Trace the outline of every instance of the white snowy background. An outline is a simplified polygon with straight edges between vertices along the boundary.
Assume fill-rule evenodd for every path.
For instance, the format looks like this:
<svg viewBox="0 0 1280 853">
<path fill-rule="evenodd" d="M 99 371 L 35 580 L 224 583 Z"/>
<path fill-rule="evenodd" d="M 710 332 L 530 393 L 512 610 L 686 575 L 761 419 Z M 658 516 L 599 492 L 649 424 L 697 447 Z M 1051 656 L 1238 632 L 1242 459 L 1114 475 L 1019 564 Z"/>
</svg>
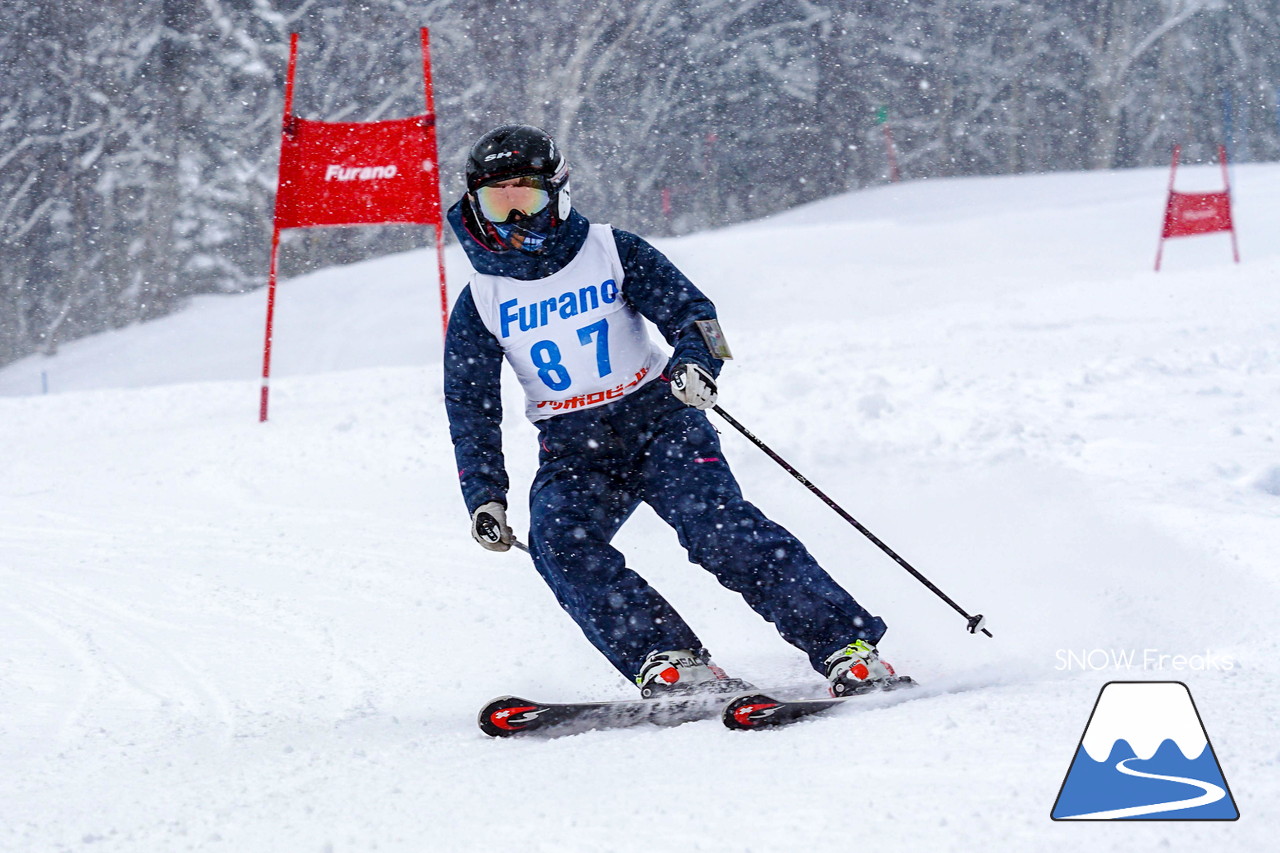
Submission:
<svg viewBox="0 0 1280 853">
<path fill-rule="evenodd" d="M 0 370 L 0 848 L 5 850 L 448 851 L 681 851 L 1270 849 L 1280 825 L 1280 569 L 1276 565 L 1280 477 L 1280 166 L 1248 165 L 1234 169 L 1242 264 L 1232 264 L 1226 235 L 1170 242 L 1162 274 L 1151 272 L 1167 174 L 1159 170 L 917 182 L 839 197 L 757 222 L 659 244 L 716 302 L 736 357 L 721 377 L 721 403 L 968 609 L 987 613 L 995 639 L 967 636 L 961 620 L 726 425 L 724 448 L 749 498 L 800 536 L 835 577 L 890 624 L 884 656 L 924 686 L 780 730 L 734 734 L 716 722 L 494 742 L 475 728 L 484 701 L 509 692 L 544 700 L 624 698 L 633 692 L 581 637 L 521 553 L 488 554 L 469 539 L 442 402 L 434 255 L 422 251 L 314 274 L 281 285 L 271 422 L 256 422 L 264 293 L 198 299 L 177 316 L 84 340 Z M 1243 817 L 1236 823 L 1053 824 L 1048 815 L 1102 683 L 1130 678 L 1184 680 L 1190 687 Z M 799 652 L 684 556 L 672 532 L 642 508 L 617 538 L 630 561 L 676 604 L 728 671 L 762 685 L 818 683 Z M 1230 658 L 1234 668 L 1063 670 L 1060 652 L 1097 649 Z M 513 520 L 522 530 L 536 447 L 508 374 L 507 441 Z M 1182 189 L 1217 188 L 1216 169 L 1182 171 Z M 455 251 L 448 264 L 455 292 L 465 279 L 465 260 Z"/>
</svg>

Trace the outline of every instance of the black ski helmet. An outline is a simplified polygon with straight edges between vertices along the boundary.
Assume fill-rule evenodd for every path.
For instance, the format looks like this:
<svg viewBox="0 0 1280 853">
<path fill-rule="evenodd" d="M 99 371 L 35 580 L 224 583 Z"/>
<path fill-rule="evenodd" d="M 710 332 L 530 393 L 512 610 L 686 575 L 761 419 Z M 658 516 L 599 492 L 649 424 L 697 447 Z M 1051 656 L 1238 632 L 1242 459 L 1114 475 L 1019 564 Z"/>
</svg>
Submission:
<svg viewBox="0 0 1280 853">
<path fill-rule="evenodd" d="M 486 133 L 472 146 L 467 160 L 466 173 L 467 190 L 474 203 L 474 191 L 485 184 L 517 177 L 536 176 L 543 178 L 550 197 L 549 207 L 553 216 L 553 225 L 557 226 L 568 218 L 571 207 L 568 184 L 569 174 L 567 161 L 552 138 L 541 129 L 527 125 L 504 125 Z"/>
</svg>

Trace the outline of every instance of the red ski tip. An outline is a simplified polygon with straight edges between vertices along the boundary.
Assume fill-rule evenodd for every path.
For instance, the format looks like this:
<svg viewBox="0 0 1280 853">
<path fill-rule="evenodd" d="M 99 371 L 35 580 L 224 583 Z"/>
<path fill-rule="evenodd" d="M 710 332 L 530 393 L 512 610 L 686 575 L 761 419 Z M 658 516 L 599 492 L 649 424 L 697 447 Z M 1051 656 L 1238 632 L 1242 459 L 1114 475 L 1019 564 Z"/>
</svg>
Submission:
<svg viewBox="0 0 1280 853">
<path fill-rule="evenodd" d="M 741 727 L 752 727 L 772 715 L 772 710 L 778 707 L 778 703 L 756 703 L 743 705 L 732 710 L 732 716 Z"/>
</svg>

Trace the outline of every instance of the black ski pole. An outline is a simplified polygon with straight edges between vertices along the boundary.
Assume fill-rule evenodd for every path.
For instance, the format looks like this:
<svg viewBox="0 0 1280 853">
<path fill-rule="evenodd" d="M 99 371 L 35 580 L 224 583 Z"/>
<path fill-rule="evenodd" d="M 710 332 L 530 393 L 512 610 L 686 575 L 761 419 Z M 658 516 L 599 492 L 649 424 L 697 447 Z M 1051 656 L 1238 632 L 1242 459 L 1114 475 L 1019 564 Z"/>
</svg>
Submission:
<svg viewBox="0 0 1280 853">
<path fill-rule="evenodd" d="M 969 633 L 975 633 L 980 630 L 988 637 L 992 637 L 991 632 L 985 628 L 985 617 L 980 614 L 972 616 L 922 574 L 799 472 L 740 423 L 717 405 L 713 410 L 764 452 L 850 524 L 936 595 L 966 619 Z"/>
</svg>

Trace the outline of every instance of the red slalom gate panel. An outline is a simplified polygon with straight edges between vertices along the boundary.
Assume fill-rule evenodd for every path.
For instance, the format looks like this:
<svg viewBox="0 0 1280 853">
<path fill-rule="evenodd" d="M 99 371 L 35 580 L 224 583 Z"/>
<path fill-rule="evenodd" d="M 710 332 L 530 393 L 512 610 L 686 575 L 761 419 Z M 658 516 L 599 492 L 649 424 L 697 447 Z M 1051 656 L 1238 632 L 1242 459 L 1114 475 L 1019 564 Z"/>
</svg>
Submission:
<svg viewBox="0 0 1280 853">
<path fill-rule="evenodd" d="M 1239 257 L 1232 213 L 1229 178 L 1225 147 L 1219 145 L 1219 158 L 1223 172 L 1224 190 L 1216 192 L 1186 193 L 1175 191 L 1174 186 L 1180 155 L 1180 146 L 1174 146 L 1167 200 L 1160 241 L 1155 264 L 1156 271 L 1160 271 L 1164 239 L 1223 232 L 1229 232 L 1232 240 L 1233 259 L 1238 263 Z"/>
<path fill-rule="evenodd" d="M 426 116 L 366 123 L 331 123 L 290 117 L 283 134 L 275 222 L 277 228 L 401 223 L 440 225 L 439 185 L 430 151 L 433 147 L 434 118 Z"/>
<path fill-rule="evenodd" d="M 1170 193 L 1167 204 L 1162 237 L 1168 238 L 1229 231 L 1233 229 L 1229 194 L 1225 192 L 1201 193 L 1183 193 L 1174 191 Z"/>
<path fill-rule="evenodd" d="M 446 288 L 436 129 L 428 28 L 420 29 L 426 114 L 407 118 L 373 122 L 325 122 L 299 118 L 293 114 L 293 98 L 297 60 L 298 34 L 292 34 L 286 80 L 279 173 L 270 262 L 259 420 L 267 421 L 280 238 L 281 231 L 289 228 L 386 224 L 418 224 L 434 226 L 441 302 L 442 328 L 447 328 L 448 301 Z"/>
</svg>

